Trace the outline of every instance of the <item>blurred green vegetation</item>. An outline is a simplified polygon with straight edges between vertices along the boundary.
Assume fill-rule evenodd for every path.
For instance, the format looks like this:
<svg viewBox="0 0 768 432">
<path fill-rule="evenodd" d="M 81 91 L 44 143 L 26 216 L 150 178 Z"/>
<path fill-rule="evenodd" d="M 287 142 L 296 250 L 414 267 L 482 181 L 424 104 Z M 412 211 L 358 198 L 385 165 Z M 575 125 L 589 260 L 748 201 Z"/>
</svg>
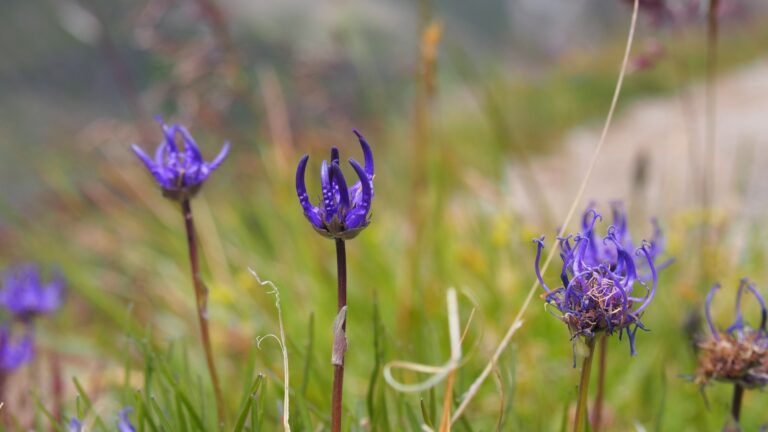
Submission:
<svg viewBox="0 0 768 432">
<path fill-rule="evenodd" d="M 437 95 L 428 106 L 427 141 L 413 143 L 413 113 L 377 108 L 358 125 L 373 145 L 378 167 L 372 225 L 348 245 L 349 295 L 345 425 L 350 430 L 419 430 L 423 417 L 421 403 L 431 419 L 438 419 L 445 385 L 424 394 L 397 394 L 382 380 L 381 365 L 395 359 L 442 365 L 449 358 L 445 297 L 447 287 L 460 288 L 462 324 L 476 308 L 464 347 L 468 348 L 454 388 L 455 401 L 482 370 L 534 280 L 532 238 L 545 232 L 550 238 L 562 214 L 548 222 L 524 218 L 509 201 L 499 180 L 508 160 L 557 151 L 557 142 L 570 127 L 599 119 L 608 108 L 623 43 L 618 37 L 596 53 L 576 54 L 542 76 L 508 76 L 505 66 L 483 72 L 450 46 L 440 55 Z M 2 205 L 1 257 L 4 263 L 30 258 L 62 268 L 71 289 L 66 308 L 51 321 L 41 323 L 39 370 L 54 356 L 63 359 L 66 377 L 76 376 L 84 392 L 76 401 L 74 384 L 67 387 L 66 413 L 109 425 L 121 406 L 132 405 L 139 430 L 214 430 L 213 400 L 197 338 L 193 298 L 180 210 L 163 198 L 129 149 L 131 133 L 120 132 L 94 146 L 74 145 L 37 151 L 27 168 L 46 185 L 31 205 Z M 275 146 L 266 121 L 256 126 L 234 121 L 213 132 L 196 123 L 189 126 L 208 157 L 226 137 L 234 140 L 233 153 L 193 202 L 202 244 L 214 344 L 233 423 L 249 389 L 258 388 L 253 417 L 266 430 L 278 430 L 282 392 L 282 360 L 279 347 L 268 338 L 258 350 L 255 341 L 259 335 L 279 334 L 275 298 L 250 275 L 248 268 L 279 286 L 290 362 L 292 423 L 294 430 L 316 430 L 328 422 L 331 370 L 329 359 L 336 297 L 333 243 L 319 237 L 305 221 L 295 197 L 293 164 L 303 152 L 310 152 L 310 172 L 316 172 L 330 145 L 339 145 L 343 157 L 361 157 L 353 135 L 345 129 L 293 130 L 299 148 Z M 707 388 L 708 409 L 697 386 L 683 378 L 696 370 L 688 328 L 699 312 L 708 284 L 700 279 L 697 235 L 704 216 L 694 209 L 662 219 L 674 264 L 662 272 L 658 295 L 643 318 L 650 331 L 638 334 L 638 356 L 630 357 L 627 341 L 610 340 L 606 413 L 611 430 L 716 430 L 724 424 L 731 390 L 724 384 Z M 559 430 L 576 393 L 578 370 L 571 367 L 573 349 L 566 327 L 535 302 L 492 378 L 487 381 L 456 430 L 553 430 Z M 664 40 L 668 55 L 654 68 L 628 76 L 620 106 L 648 96 L 672 92 L 703 76 L 706 53 L 700 33 L 669 34 Z M 716 251 L 719 278 L 725 286 L 715 312 L 720 324 L 729 322 L 733 290 L 740 276 L 749 274 L 765 293 L 765 224 L 717 213 L 724 240 L 745 223 L 755 242 L 733 254 L 725 240 Z M 768 28 L 762 22 L 735 28 L 723 35 L 720 66 L 723 72 L 764 54 Z M 744 431 L 768 422 L 762 409 L 766 394 L 748 391 L 744 407 Z M 46 381 L 26 388 L 45 406 L 52 404 Z M 468 87 L 474 104 L 454 103 L 452 88 Z M 410 157 L 416 146 L 424 146 L 426 167 L 415 167 Z M 649 223 L 632 218 L 635 239 L 651 233 Z M 124 131 L 128 122 L 100 123 L 100 129 Z M 377 87 L 356 97 L 375 105 Z M 313 199 L 320 194 L 316 176 L 308 176 Z M 38 410 L 35 428 L 46 429 L 48 420 Z M 417 170 L 424 170 L 425 185 L 414 187 Z M 546 278 L 554 282 L 556 272 L 550 269 Z M 479 172 L 482 182 L 467 180 Z"/>
</svg>

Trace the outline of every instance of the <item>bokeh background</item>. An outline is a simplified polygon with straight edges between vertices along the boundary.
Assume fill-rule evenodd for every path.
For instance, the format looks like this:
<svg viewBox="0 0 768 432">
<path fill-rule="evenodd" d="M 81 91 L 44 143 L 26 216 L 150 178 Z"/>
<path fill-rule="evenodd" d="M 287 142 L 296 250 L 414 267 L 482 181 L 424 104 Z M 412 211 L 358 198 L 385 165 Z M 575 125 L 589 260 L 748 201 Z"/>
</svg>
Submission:
<svg viewBox="0 0 768 432">
<path fill-rule="evenodd" d="M 182 220 L 174 203 L 164 199 L 129 147 L 133 142 L 151 150 L 162 138 L 154 116 L 188 125 L 208 159 L 228 140 L 232 153 L 193 202 L 203 249 L 204 277 L 211 290 L 210 318 L 217 358 L 232 413 L 256 373 L 265 373 L 264 430 L 277 430 L 282 409 L 282 359 L 279 347 L 268 340 L 258 350 L 256 337 L 279 331 L 274 297 L 250 275 L 249 267 L 279 287 L 290 362 L 294 430 L 320 430 L 327 426 L 331 375 L 328 363 L 336 298 L 334 244 L 316 235 L 299 210 L 293 183 L 298 157 L 309 152 L 311 174 L 335 144 L 345 157 L 362 158 L 351 128 L 359 128 L 373 145 L 377 167 L 372 226 L 348 244 L 350 297 L 345 405 L 349 430 L 418 430 L 425 417 L 438 418 L 445 385 L 417 395 L 396 393 L 382 380 L 381 367 L 394 359 L 443 364 L 449 356 L 445 301 L 447 287 L 460 288 L 463 324 L 475 309 L 464 345 L 466 358 L 453 389 L 457 401 L 486 363 L 518 311 L 533 280 L 534 237 L 544 234 L 551 240 L 564 219 L 596 145 L 616 81 L 630 21 L 631 2 L 617 0 L 359 1 L 131 0 L 3 0 L 0 11 L 0 265 L 34 261 L 66 275 L 68 291 L 65 307 L 38 323 L 36 361 L 7 378 L 4 410 L 13 416 L 6 430 L 50 429 L 48 414 L 65 418 L 77 414 L 87 393 L 89 425 L 100 415 L 109 426 L 119 408 L 156 397 L 160 410 L 175 406 L 170 380 L 151 385 L 163 363 L 202 412 L 213 406 L 198 340 Z M 722 326 L 730 325 L 736 284 L 747 275 L 768 295 L 768 274 L 765 270 L 768 212 L 768 5 L 758 0 L 722 0 L 715 67 L 707 47 L 706 2 L 668 0 L 676 18 L 659 20 L 642 8 L 618 113 L 579 209 L 594 201 L 603 212 L 614 199 L 625 202 L 635 239 L 651 236 L 650 217 L 659 218 L 674 264 L 662 272 L 659 291 L 644 320 L 650 331 L 638 334 L 638 356 L 630 357 L 627 341 L 610 340 L 606 392 L 607 430 L 719 430 L 727 417 L 731 387 L 713 384 L 705 392 L 687 379 L 696 369 L 692 338 L 700 329 L 703 297 L 715 280 L 725 284 L 713 313 Z M 522 326 L 456 430 L 559 430 L 575 397 L 577 380 L 567 328 L 534 300 Z M 765 393 L 751 390 L 744 401 L 744 431 L 768 424 Z M 746 314 L 756 323 L 759 311 L 750 303 Z M 319 196 L 317 176 L 311 175 L 308 186 Z M 707 112 L 708 75 L 713 105 Z M 556 282 L 558 270 L 550 270 L 545 279 Z"/>
</svg>

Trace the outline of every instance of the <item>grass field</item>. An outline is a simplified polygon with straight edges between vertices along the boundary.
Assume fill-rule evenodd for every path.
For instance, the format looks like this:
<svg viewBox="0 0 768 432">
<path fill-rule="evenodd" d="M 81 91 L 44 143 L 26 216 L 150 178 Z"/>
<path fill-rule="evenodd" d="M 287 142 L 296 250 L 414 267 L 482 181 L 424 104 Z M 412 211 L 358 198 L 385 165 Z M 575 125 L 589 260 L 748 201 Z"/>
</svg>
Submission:
<svg viewBox="0 0 768 432">
<path fill-rule="evenodd" d="M 331 145 L 339 146 L 342 158 L 363 159 L 350 126 L 361 129 L 372 145 L 377 167 L 371 225 L 347 244 L 349 285 L 344 413 L 345 430 L 415 431 L 440 425 L 446 382 L 416 394 L 396 392 L 383 378 L 383 367 L 395 359 L 442 366 L 450 357 L 446 295 L 451 286 L 458 290 L 460 324 L 466 326 L 461 367 L 456 370 L 451 398 L 454 410 L 512 323 L 534 281 L 535 237 L 547 235 L 547 252 L 565 215 L 544 212 L 536 219 L 523 214 L 505 194 L 504 173 L 509 161 L 556 154 L 561 137 L 576 125 L 600 121 L 608 110 L 624 45 L 622 34 L 593 51 L 576 49 L 549 71 L 533 76 L 509 73 L 504 65 L 474 66 L 452 47 L 440 47 L 438 63 L 422 57 L 429 71 L 408 83 L 386 82 L 357 95 L 366 115 L 328 113 L 315 128 L 310 120 L 290 119 L 288 140 L 278 118 L 285 113 L 249 70 L 237 72 L 231 80 L 214 76 L 260 107 L 237 101 L 224 113 L 177 118 L 172 110 L 161 113 L 190 127 L 206 158 L 211 160 L 225 140 L 233 141 L 231 154 L 192 202 L 201 248 L 203 279 L 210 290 L 209 323 L 231 431 L 243 414 L 244 430 L 280 430 L 284 407 L 284 372 L 277 311 L 281 310 L 290 375 L 290 426 L 293 431 L 329 430 L 332 328 L 336 312 L 336 262 L 333 242 L 316 234 L 301 212 L 294 187 L 295 165 L 304 153 L 310 154 L 307 180 L 311 199 L 317 203 L 320 189 L 317 172 Z M 0 263 L 35 261 L 61 270 L 67 281 L 67 303 L 54 315 L 37 320 L 35 361 L 7 377 L 4 430 L 64 430 L 70 416 L 84 420 L 87 430 L 114 430 L 119 409 L 130 406 L 137 431 L 217 430 L 214 398 L 199 340 L 183 220 L 178 203 L 165 199 L 129 147 L 133 141 L 152 151 L 161 131 L 149 121 L 103 116 L 44 150 L 34 144 L 2 150 L 40 187 L 20 205 L 1 195 Z M 630 356 L 627 340 L 609 339 L 603 430 L 718 431 L 728 419 L 732 387 L 724 383 L 706 387 L 706 398 L 689 378 L 697 371 L 692 335 L 703 332 L 703 299 L 714 281 L 723 282 L 712 312 L 721 327 L 729 326 L 738 279 L 747 275 L 768 295 L 764 218 L 727 214 L 716 202 L 711 208 L 659 215 L 672 265 L 660 272 L 658 293 L 642 318 L 649 331 L 637 333 L 637 356 Z M 572 364 L 574 348 L 567 328 L 545 308 L 538 291 L 521 327 L 454 430 L 566 430 L 575 403 L 580 369 Z M 669 94 L 705 76 L 706 52 L 702 27 L 662 36 L 668 54 L 655 68 L 627 75 L 618 109 L 649 95 Z M 763 21 L 728 28 L 722 33 L 719 67 L 723 74 L 765 54 L 768 30 Z M 748 391 L 743 402 L 742 431 L 756 430 L 767 422 L 764 392 Z M 397 85 L 406 86 L 407 101 L 377 107 L 376 98 Z M 647 238 L 652 232 L 650 221 L 628 214 L 634 239 Z M 310 98 L 305 89 L 279 74 L 287 96 Z M 558 257 L 544 277 L 550 286 L 558 284 Z M 747 301 L 746 318 L 756 325 L 760 310 Z M 250 270 L 275 284 L 280 296 L 258 282 Z M 413 383 L 426 377 L 412 373 L 395 374 L 399 380 Z M 701 236 L 709 225 L 718 241 L 701 244 Z M 583 210 L 590 198 L 588 189 L 577 208 Z M 583 355 L 584 346 L 575 344 L 576 356 Z M 608 202 L 597 206 L 607 216 Z M 577 230 L 578 214 L 568 232 Z M 617 197 L 631 207 L 631 197 Z"/>
</svg>

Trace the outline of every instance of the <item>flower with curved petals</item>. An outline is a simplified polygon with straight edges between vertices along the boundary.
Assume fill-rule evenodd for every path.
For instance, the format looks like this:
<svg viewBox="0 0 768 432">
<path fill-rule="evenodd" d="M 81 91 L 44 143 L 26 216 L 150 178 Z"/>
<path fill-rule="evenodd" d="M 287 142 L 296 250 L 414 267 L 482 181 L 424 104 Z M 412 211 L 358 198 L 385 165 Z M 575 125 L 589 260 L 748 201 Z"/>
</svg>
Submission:
<svg viewBox="0 0 768 432">
<path fill-rule="evenodd" d="M 35 316 L 52 312 L 59 308 L 63 302 L 64 292 L 64 279 L 59 275 L 55 275 L 50 282 L 44 284 L 38 266 L 31 264 L 26 264 L 8 270 L 4 275 L 2 288 L 0 288 L 0 303 L 20 320 L 27 321 Z"/>
<path fill-rule="evenodd" d="M 218 155 L 210 162 L 205 162 L 198 146 L 187 129 L 183 126 L 178 124 L 168 125 L 161 122 L 164 135 L 164 140 L 156 149 L 154 160 L 137 145 L 133 143 L 132 150 L 141 160 L 160 186 L 164 196 L 170 199 L 181 201 L 191 198 L 198 192 L 204 182 L 210 175 L 227 157 L 229 150 L 229 143 L 225 143 Z M 177 138 L 180 134 L 184 148 L 180 148 Z"/>
<path fill-rule="evenodd" d="M 544 300 L 559 312 L 558 318 L 567 324 L 573 339 L 577 337 L 594 338 L 600 331 L 612 334 L 618 330 L 620 337 L 626 332 L 629 340 L 631 355 L 635 354 L 635 337 L 638 329 L 645 329 L 640 320 L 641 315 L 653 299 L 657 285 L 657 275 L 652 256 L 652 245 L 645 241 L 635 251 L 635 258 L 630 254 L 624 226 L 611 226 L 603 239 L 598 240 L 594 232 L 595 223 L 603 218 L 593 210 L 589 210 L 582 231 L 574 236 L 558 238 L 563 265 L 560 274 L 561 286 L 553 290 L 546 285 L 540 271 L 541 254 L 544 247 L 544 237 L 534 240 L 537 245 L 535 272 L 540 284 L 546 293 Z M 637 275 L 636 257 L 642 259 L 649 268 L 649 280 L 645 281 Z M 638 285 L 646 290 L 642 296 L 635 295 L 634 291 Z M 613 255 L 606 255 L 609 244 Z"/>
<path fill-rule="evenodd" d="M 695 381 L 702 386 L 713 380 L 730 382 L 748 388 L 764 387 L 768 382 L 768 332 L 766 328 L 768 313 L 764 299 L 757 290 L 747 279 L 743 277 L 737 290 L 734 322 L 724 331 L 718 331 L 711 317 L 711 306 L 714 296 L 720 285 L 716 284 L 710 289 L 705 302 L 705 315 L 710 334 L 699 343 L 699 361 Z M 760 325 L 756 328 L 747 325 L 743 317 L 742 308 L 742 296 L 747 291 L 754 296 L 760 307 Z"/>
<path fill-rule="evenodd" d="M 337 148 L 332 147 L 330 161 L 323 161 L 321 165 L 321 172 L 322 202 L 320 206 L 316 206 L 311 203 L 307 191 L 305 181 L 305 172 L 309 157 L 305 155 L 299 162 L 296 175 L 296 188 L 299 201 L 305 216 L 317 232 L 326 237 L 347 240 L 353 238 L 370 223 L 370 210 L 374 193 L 373 183 L 374 173 L 374 164 L 372 151 L 366 139 L 357 130 L 353 130 L 359 140 L 364 156 L 364 167 L 350 157 L 349 162 L 359 179 L 354 185 L 348 186 L 339 164 L 339 153 Z"/>
</svg>

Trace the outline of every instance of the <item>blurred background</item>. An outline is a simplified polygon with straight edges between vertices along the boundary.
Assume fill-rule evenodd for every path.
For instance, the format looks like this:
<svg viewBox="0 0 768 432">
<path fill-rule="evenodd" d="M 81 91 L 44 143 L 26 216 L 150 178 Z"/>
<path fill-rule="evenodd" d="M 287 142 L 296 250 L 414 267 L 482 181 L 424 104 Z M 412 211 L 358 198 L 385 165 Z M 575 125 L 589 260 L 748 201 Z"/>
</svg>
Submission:
<svg viewBox="0 0 768 432">
<path fill-rule="evenodd" d="M 201 407 L 212 402 L 198 341 L 182 220 L 175 203 L 165 199 L 129 147 L 133 143 L 152 150 L 162 137 L 156 116 L 188 126 L 208 160 L 228 141 L 232 152 L 193 203 L 203 250 L 204 278 L 211 291 L 210 318 L 216 353 L 232 413 L 255 373 L 266 373 L 265 430 L 277 430 L 282 409 L 282 358 L 278 345 L 255 346 L 256 336 L 279 332 L 274 298 L 247 272 L 250 268 L 279 287 L 290 362 L 294 430 L 327 428 L 331 374 L 328 363 L 335 306 L 334 244 L 317 235 L 302 215 L 294 190 L 295 166 L 302 154 L 310 154 L 309 173 L 316 173 L 331 146 L 339 146 L 343 157 L 362 158 L 352 128 L 360 129 L 372 144 L 376 159 L 376 195 L 371 226 L 347 245 L 350 297 L 345 405 L 349 430 L 418 430 L 423 404 L 435 415 L 445 386 L 420 394 L 395 393 L 381 378 L 381 366 L 392 359 L 442 364 L 449 356 L 445 301 L 447 287 L 460 288 L 462 323 L 476 309 L 464 345 L 467 359 L 457 375 L 454 393 L 457 401 L 485 365 L 512 321 L 533 281 L 534 236 L 547 235 L 549 247 L 573 200 L 598 141 L 617 78 L 633 6 L 624 0 L 351 1 L 136 0 L 2 0 L 0 10 L 0 265 L 7 267 L 32 260 L 67 279 L 67 301 L 57 313 L 38 321 L 35 362 L 9 375 L 5 385 L 9 430 L 48 430 L 51 417 L 75 416 L 85 393 L 93 405 L 86 418 L 113 418 L 118 409 L 170 386 L 159 382 L 153 390 L 150 363 L 163 359 Z M 704 295 L 715 280 L 725 284 L 713 314 L 724 328 L 732 322 L 733 295 L 740 276 L 750 276 L 763 294 L 768 294 L 768 274 L 765 270 L 768 208 L 768 4 L 759 0 L 720 0 L 716 59 L 707 47 L 707 1 L 643 1 L 617 116 L 578 210 L 593 202 L 606 214 L 610 201 L 623 200 L 635 239 L 651 237 L 650 217 L 658 217 L 674 264 L 662 272 L 659 292 L 643 319 L 650 331 L 638 335 L 638 356 L 630 357 L 626 341 L 610 340 L 606 391 L 606 430 L 719 430 L 731 401 L 728 385 L 700 388 L 685 378 L 696 371 L 692 337 L 698 333 Z M 579 370 L 573 368 L 568 330 L 535 299 L 524 324 L 456 428 L 464 430 L 559 430 L 574 399 Z M 767 423 L 764 392 L 748 392 L 744 404 L 744 431 Z M 318 175 L 307 175 L 312 200 L 320 197 Z M 756 324 L 759 310 L 750 304 L 746 317 Z M 555 283 L 559 268 L 544 278 Z"/>
</svg>

